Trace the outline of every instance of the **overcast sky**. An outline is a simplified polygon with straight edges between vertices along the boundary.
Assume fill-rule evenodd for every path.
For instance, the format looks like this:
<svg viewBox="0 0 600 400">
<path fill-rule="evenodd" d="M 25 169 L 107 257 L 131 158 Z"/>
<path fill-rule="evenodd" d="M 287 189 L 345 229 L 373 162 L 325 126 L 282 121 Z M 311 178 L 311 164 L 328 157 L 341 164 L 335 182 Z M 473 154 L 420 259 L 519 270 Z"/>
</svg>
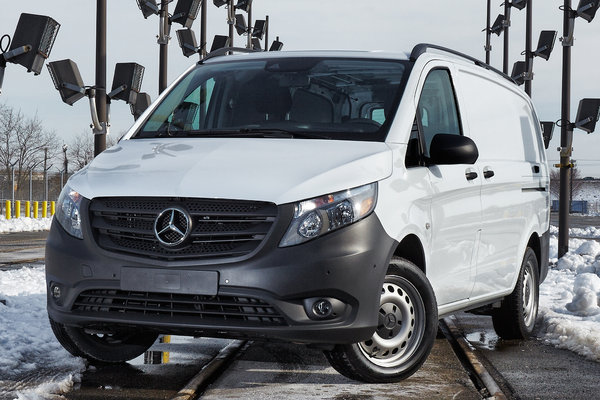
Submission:
<svg viewBox="0 0 600 400">
<path fill-rule="evenodd" d="M 486 0 L 262 0 L 253 0 L 253 15 L 255 19 L 270 15 L 270 40 L 279 35 L 285 50 L 314 49 L 344 49 L 410 51 L 415 44 L 423 42 L 439 44 L 484 59 Z M 61 27 L 49 61 L 72 58 L 78 65 L 85 85 L 94 85 L 96 0 L 0 0 L 3 4 L 0 20 L 0 35 L 6 33 L 12 36 L 21 12 L 49 15 L 60 23 Z M 54 130 L 66 142 L 83 131 L 89 131 L 90 116 L 88 103 L 84 98 L 71 107 L 63 103 L 53 85 L 45 65 L 40 76 L 35 77 L 20 66 L 8 64 L 0 102 L 21 110 L 28 116 L 38 115 L 48 129 Z M 158 16 L 152 16 L 145 20 L 138 8 L 135 0 L 108 0 L 107 83 L 110 89 L 115 62 L 136 62 L 146 67 L 142 89 L 155 98 L 158 91 L 158 46 L 156 42 Z M 598 78 L 600 25 L 600 17 L 590 23 L 577 18 L 573 51 L 572 116 L 574 120 L 579 100 L 586 97 L 600 97 L 600 82 Z M 541 120 L 556 120 L 560 119 L 562 47 L 558 41 L 549 62 L 538 58 L 534 62 L 533 98 Z M 600 176 L 600 125 L 598 133 L 588 135 L 576 129 L 573 155 L 584 175 Z M 534 48 L 541 30 L 557 30 L 562 37 L 562 0 L 531 0 L 534 8 Z M 510 65 L 523 58 L 526 13 L 513 8 L 510 32 Z M 178 46 L 175 30 L 182 27 L 174 24 L 169 52 L 169 83 L 196 61 L 196 57 L 184 58 Z M 226 8 L 217 8 L 208 0 L 208 32 L 209 44 L 215 34 L 227 35 Z M 134 122 L 125 102 L 114 101 L 111 110 L 111 132 L 117 136 Z M 502 38 L 493 35 L 491 65 L 502 68 Z M 548 151 L 549 160 L 557 161 L 560 129 L 555 128 L 555 137 Z M 492 0 L 492 22 L 503 9 L 499 0 Z M 243 47 L 246 39 L 236 35 L 235 44 Z M 192 27 L 199 36 L 199 20 Z M 169 7 L 172 12 L 175 6 L 174 1 Z"/>
</svg>

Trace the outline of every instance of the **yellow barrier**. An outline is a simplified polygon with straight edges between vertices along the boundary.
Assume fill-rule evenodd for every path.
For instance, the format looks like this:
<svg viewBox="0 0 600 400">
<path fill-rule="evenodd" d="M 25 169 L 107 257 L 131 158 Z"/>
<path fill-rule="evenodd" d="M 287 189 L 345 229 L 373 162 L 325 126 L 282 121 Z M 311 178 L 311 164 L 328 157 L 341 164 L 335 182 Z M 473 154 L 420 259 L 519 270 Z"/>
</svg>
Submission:
<svg viewBox="0 0 600 400">
<path fill-rule="evenodd" d="M 36 201 L 33 202 L 29 201 L 25 201 L 15 200 L 14 203 L 10 200 L 5 200 L 4 209 L 2 207 L 2 203 L 0 203 L 0 215 L 4 215 L 6 219 L 19 218 L 24 217 L 37 219 L 38 217 L 45 218 L 54 216 L 56 212 L 56 201 L 44 201 L 40 202 Z M 40 214 L 40 208 L 41 210 L 41 217 Z"/>
</svg>

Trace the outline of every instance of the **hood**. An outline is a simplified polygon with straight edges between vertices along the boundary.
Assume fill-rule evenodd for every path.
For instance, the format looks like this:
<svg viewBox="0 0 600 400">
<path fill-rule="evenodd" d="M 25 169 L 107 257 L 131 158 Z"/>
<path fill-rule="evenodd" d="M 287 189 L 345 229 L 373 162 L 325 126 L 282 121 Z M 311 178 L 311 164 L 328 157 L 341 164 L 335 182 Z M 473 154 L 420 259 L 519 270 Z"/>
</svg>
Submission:
<svg viewBox="0 0 600 400">
<path fill-rule="evenodd" d="M 266 201 L 283 204 L 351 188 L 384 179 L 392 174 L 392 153 L 386 143 L 297 139 L 241 138 L 162 138 L 123 140 L 117 145 L 105 151 L 83 170 L 71 177 L 68 184 L 86 198 L 121 196 L 215 198 Z"/>
</svg>

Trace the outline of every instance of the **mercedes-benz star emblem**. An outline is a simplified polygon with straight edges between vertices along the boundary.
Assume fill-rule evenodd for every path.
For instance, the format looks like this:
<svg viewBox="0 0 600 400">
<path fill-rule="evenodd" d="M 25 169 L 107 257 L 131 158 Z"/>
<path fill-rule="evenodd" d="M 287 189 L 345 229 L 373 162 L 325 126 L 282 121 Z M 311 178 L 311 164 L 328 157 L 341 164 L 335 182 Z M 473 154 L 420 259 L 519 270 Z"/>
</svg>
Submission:
<svg viewBox="0 0 600 400">
<path fill-rule="evenodd" d="M 156 237 L 162 245 L 169 247 L 174 247 L 179 245 L 185 241 L 191 232 L 191 218 L 187 212 L 182 209 L 175 207 L 171 207 L 162 211 L 156 219 L 154 225 L 154 232 Z"/>
</svg>

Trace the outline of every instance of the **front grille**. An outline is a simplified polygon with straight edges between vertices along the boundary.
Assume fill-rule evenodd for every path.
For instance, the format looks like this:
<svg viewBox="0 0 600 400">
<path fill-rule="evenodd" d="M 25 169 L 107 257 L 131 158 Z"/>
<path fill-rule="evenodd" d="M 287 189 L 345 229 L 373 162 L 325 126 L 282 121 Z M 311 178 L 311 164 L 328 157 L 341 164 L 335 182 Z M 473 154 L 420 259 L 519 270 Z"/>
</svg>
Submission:
<svg viewBox="0 0 600 400">
<path fill-rule="evenodd" d="M 170 260 L 208 258 L 237 257 L 246 255 L 254 251 L 268 234 L 277 216 L 277 207 L 274 203 L 246 201 L 168 198 L 99 198 L 92 201 L 90 207 L 91 222 L 98 245 L 106 250 L 154 258 Z M 178 207 L 190 213 L 192 229 L 190 236 L 182 245 L 172 248 L 161 245 L 154 232 L 154 226 L 156 219 L 162 211 L 171 207 Z"/>
<path fill-rule="evenodd" d="M 198 324 L 215 324 L 257 326 L 280 326 L 287 325 L 282 315 L 278 313 L 274 307 L 260 299 L 249 297 L 225 296 L 207 296 L 203 295 L 137 292 L 114 290 L 88 290 L 79 295 L 72 307 L 72 311 L 86 313 L 127 315 L 131 316 L 140 315 L 161 318 L 165 320 L 180 318 L 194 318 Z"/>
</svg>

